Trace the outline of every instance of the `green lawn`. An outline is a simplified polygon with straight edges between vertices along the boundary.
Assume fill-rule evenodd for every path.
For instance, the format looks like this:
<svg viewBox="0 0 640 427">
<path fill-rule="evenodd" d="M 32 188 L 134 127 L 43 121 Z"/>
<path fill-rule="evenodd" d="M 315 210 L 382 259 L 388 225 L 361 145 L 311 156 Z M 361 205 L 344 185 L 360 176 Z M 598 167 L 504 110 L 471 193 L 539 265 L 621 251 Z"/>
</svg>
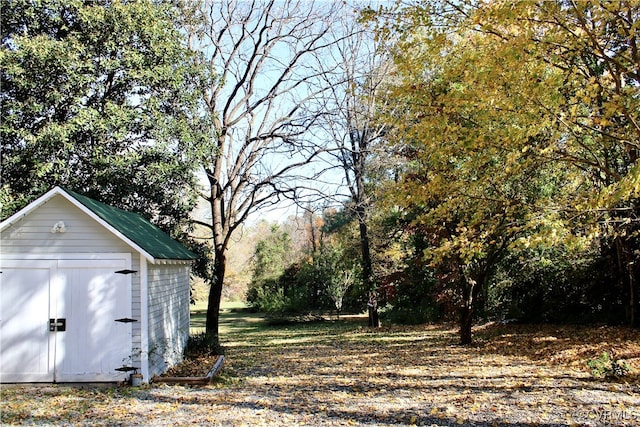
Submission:
<svg viewBox="0 0 640 427">
<path fill-rule="evenodd" d="M 239 319 L 247 317 L 247 319 L 256 318 L 260 318 L 260 316 L 249 313 L 245 310 L 247 306 L 244 302 L 223 302 L 221 305 L 221 315 L 220 328 L 222 333 L 226 324 L 234 323 L 235 319 Z M 199 333 L 204 332 L 206 324 L 206 317 L 207 301 L 200 301 L 191 306 L 191 322 L 190 333 L 193 335 Z"/>
</svg>

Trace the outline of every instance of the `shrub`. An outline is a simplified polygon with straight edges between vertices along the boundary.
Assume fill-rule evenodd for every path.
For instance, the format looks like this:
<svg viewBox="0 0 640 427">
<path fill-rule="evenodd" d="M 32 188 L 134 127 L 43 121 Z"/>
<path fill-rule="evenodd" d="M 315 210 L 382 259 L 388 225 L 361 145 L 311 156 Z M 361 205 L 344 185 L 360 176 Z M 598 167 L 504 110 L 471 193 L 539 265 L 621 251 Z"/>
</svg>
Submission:
<svg viewBox="0 0 640 427">
<path fill-rule="evenodd" d="M 212 337 L 203 332 L 193 335 L 191 335 L 188 340 L 184 352 L 184 357 L 187 359 L 194 359 L 200 356 L 207 355 L 224 355 L 224 347 L 220 345 L 217 337 Z"/>
<path fill-rule="evenodd" d="M 282 313 L 286 312 L 289 306 L 289 298 L 286 297 L 282 289 L 277 289 L 270 292 L 266 291 L 265 288 L 258 288 L 256 305 L 260 308 L 261 311 L 272 314 Z"/>
<path fill-rule="evenodd" d="M 622 361 L 616 358 L 614 354 L 604 351 L 598 358 L 592 359 L 587 361 L 587 365 L 590 369 L 591 373 L 594 378 L 617 379 L 625 376 L 629 373 L 630 369 L 628 365 Z"/>
</svg>

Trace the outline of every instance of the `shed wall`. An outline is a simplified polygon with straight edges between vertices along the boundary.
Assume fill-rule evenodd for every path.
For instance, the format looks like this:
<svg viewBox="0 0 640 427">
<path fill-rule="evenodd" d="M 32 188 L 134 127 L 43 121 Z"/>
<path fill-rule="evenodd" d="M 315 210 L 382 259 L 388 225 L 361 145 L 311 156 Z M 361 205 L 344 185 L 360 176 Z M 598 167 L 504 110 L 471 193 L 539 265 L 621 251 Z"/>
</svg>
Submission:
<svg viewBox="0 0 640 427">
<path fill-rule="evenodd" d="M 162 373 L 169 367 L 181 361 L 183 350 L 187 342 L 189 334 L 189 319 L 190 265 L 186 264 L 162 264 L 160 265 L 149 265 L 148 273 L 149 287 L 148 295 L 149 349 L 149 370 L 150 377 Z"/>
</svg>

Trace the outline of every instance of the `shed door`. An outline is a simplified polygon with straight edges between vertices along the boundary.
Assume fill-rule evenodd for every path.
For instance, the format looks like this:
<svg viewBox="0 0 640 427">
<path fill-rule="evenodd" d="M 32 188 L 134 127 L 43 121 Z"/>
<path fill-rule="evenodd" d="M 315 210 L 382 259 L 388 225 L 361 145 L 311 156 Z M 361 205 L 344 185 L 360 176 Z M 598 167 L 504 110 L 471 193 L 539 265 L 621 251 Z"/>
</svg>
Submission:
<svg viewBox="0 0 640 427">
<path fill-rule="evenodd" d="M 131 318 L 131 283 L 130 276 L 114 273 L 129 266 L 126 259 L 75 260 L 28 260 L 2 261 L 2 273 L 0 277 L 0 377 L 3 382 L 32 382 L 111 381 L 123 379 L 123 373 L 114 370 L 126 364 L 132 364 L 128 360 L 132 354 L 131 323 L 116 322 L 116 319 Z"/>
<path fill-rule="evenodd" d="M 0 381 L 5 382 L 48 382 L 53 381 L 54 368 L 51 350 L 53 342 L 47 326 L 50 312 L 50 290 L 56 267 L 56 261 L 34 260 L 27 263 L 23 261 L 2 261 L 2 272 L 0 276 Z"/>
<path fill-rule="evenodd" d="M 65 319 L 65 332 L 56 332 L 55 349 L 55 380 L 61 382 L 90 381 L 115 381 L 124 379 L 123 374 L 114 369 L 133 363 L 129 360 L 132 353 L 131 324 L 116 321 L 116 319 L 131 318 L 131 298 L 130 277 L 114 272 L 126 268 L 125 260 L 62 260 L 58 262 L 59 286 L 57 292 L 57 318 Z"/>
</svg>

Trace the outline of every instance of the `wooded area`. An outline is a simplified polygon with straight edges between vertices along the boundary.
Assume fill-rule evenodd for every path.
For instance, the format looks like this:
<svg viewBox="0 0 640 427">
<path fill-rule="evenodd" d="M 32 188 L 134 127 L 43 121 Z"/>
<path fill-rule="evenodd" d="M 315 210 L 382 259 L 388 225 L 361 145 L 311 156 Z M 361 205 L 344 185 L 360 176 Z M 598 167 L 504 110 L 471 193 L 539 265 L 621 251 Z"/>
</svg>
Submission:
<svg viewBox="0 0 640 427">
<path fill-rule="evenodd" d="M 475 317 L 532 322 L 604 322 L 637 324 L 638 295 L 637 272 L 637 130 L 638 58 L 636 48 L 637 5 L 626 2 L 602 5 L 567 2 L 536 4 L 529 2 L 484 4 L 477 8 L 473 2 L 432 2 L 390 11 L 367 10 L 363 15 L 377 21 L 379 40 L 393 40 L 387 51 L 388 70 L 374 92 L 364 92 L 370 79 L 353 80 L 353 87 L 363 91 L 360 100 L 377 100 L 369 118 L 383 131 L 367 146 L 366 186 L 368 197 L 366 224 L 371 235 L 373 275 L 384 316 L 391 320 L 414 323 L 459 318 L 461 343 L 471 342 L 471 325 Z M 316 268 L 319 286 L 304 271 L 337 250 L 354 265 L 364 258 L 356 249 L 365 239 L 358 235 L 358 195 L 356 191 L 339 212 L 324 212 L 322 251 L 300 263 L 294 280 L 282 264 L 280 282 L 254 275 L 254 289 L 271 288 L 267 295 L 280 297 L 290 310 L 297 310 L 295 288 L 314 296 L 329 277 L 339 277 L 346 267 Z M 353 286 L 346 295 L 345 306 L 358 311 L 367 301 L 367 287 Z M 303 309 L 331 307 L 330 297 L 315 305 L 307 295 Z M 274 303 L 254 297 L 249 300 L 265 310 Z M 368 123 L 345 133 L 352 136 L 371 129 Z M 348 152 L 354 157 L 362 151 L 352 145 Z M 381 160 L 380 151 L 390 156 Z"/>
<path fill-rule="evenodd" d="M 387 322 L 417 323 L 459 320 L 461 343 L 470 344 L 473 321 L 481 319 L 533 322 L 587 322 L 638 325 L 640 313 L 638 196 L 640 192 L 640 58 L 638 48 L 640 5 L 635 1 L 595 2 L 568 0 L 541 2 L 411 1 L 355 4 L 297 0 L 242 2 L 186 2 L 47 0 L 39 4 L 18 0 L 2 0 L 1 100 L 2 106 L 2 218 L 9 216 L 56 184 L 115 206 L 139 212 L 202 256 L 194 270 L 208 286 L 207 334 L 217 341 L 220 303 L 225 288 L 229 246 L 254 216 L 286 201 L 304 209 L 295 232 L 274 228 L 257 244 L 248 299 L 255 308 L 276 314 L 329 310 L 370 313 L 369 325 Z M 304 242 L 292 253 L 291 241 Z"/>
</svg>

